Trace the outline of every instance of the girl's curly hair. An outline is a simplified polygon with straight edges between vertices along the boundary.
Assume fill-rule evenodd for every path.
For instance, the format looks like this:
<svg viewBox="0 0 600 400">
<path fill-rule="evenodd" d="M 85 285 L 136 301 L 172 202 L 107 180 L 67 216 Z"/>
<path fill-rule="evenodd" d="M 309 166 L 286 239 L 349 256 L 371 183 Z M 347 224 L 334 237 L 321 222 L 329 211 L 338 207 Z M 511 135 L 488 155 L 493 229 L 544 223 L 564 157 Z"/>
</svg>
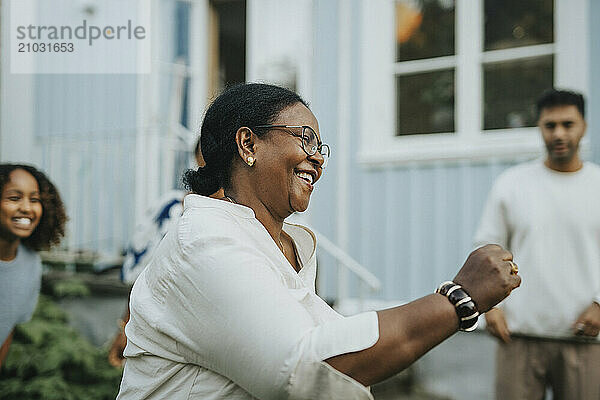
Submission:
<svg viewBox="0 0 600 400">
<path fill-rule="evenodd" d="M 65 232 L 65 224 L 68 218 L 64 206 L 63 202 L 58 191 L 46 175 L 32 166 L 19 164 L 0 164 L 0 193 L 2 193 L 5 185 L 10 179 L 11 172 L 18 169 L 24 170 L 30 173 L 37 181 L 39 187 L 43 213 L 39 224 L 34 231 L 31 236 L 21 241 L 25 246 L 35 251 L 44 250 L 59 244 Z"/>
</svg>

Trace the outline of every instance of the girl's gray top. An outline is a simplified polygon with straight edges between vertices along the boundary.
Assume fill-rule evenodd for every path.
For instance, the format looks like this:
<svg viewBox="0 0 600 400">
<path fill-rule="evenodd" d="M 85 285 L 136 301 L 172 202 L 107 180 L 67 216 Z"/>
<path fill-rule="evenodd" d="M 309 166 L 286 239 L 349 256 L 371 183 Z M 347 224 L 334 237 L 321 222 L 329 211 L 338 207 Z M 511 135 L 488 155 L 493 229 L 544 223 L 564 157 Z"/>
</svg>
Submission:
<svg viewBox="0 0 600 400">
<path fill-rule="evenodd" d="M 8 262 L 0 261 L 0 345 L 4 342 L 17 323 L 23 323 L 30 320 L 37 303 L 40 288 L 42 267 L 39 255 L 21 244 L 18 248 L 16 258 Z"/>
</svg>

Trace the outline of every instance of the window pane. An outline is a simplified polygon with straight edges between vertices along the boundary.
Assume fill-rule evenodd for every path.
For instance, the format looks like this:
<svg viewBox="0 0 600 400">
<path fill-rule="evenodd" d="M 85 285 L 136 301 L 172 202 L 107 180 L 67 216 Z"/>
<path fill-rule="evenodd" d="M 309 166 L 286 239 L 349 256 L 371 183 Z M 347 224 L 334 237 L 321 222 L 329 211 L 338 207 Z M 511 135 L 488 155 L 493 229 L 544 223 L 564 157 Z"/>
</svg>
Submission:
<svg viewBox="0 0 600 400">
<path fill-rule="evenodd" d="M 396 78 L 397 102 L 397 135 L 404 135 L 430 133 L 454 132 L 454 70 L 448 70 L 399 76 Z"/>
<path fill-rule="evenodd" d="M 485 0 L 485 29 L 484 50 L 490 50 L 502 49 L 553 42 L 553 0 Z"/>
<path fill-rule="evenodd" d="M 526 60 L 518 60 L 507 62 L 490 64 L 483 67 L 484 85 L 484 129 L 494 129 L 536 126 L 535 115 L 535 102 L 537 98 L 544 90 L 553 86 L 553 56 L 545 56 Z"/>
<path fill-rule="evenodd" d="M 399 0 L 396 4 L 396 34 L 397 48 L 396 61 L 404 61 L 451 55 L 454 55 L 454 0 Z"/>
</svg>

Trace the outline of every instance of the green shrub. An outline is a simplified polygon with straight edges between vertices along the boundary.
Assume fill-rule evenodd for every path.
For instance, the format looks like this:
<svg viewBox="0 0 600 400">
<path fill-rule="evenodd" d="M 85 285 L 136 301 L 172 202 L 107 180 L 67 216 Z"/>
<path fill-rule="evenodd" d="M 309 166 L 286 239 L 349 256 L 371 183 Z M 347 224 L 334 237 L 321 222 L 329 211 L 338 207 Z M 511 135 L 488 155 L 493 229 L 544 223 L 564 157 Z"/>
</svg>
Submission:
<svg viewBox="0 0 600 400">
<path fill-rule="evenodd" d="M 52 285 L 52 295 L 57 298 L 74 297 L 85 297 L 91 295 L 90 290 L 86 284 L 82 280 L 75 278 L 71 278 L 58 281 Z"/>
<path fill-rule="evenodd" d="M 111 366 L 107 360 L 107 350 L 98 348 L 91 344 L 67 323 L 67 315 L 48 297 L 40 295 L 38 305 L 31 321 L 17 326 L 9 353 L 0 370 L 0 391 L 2 399 L 27 400 L 31 399 L 58 400 L 93 400 L 114 399 L 118 391 L 122 371 Z"/>
</svg>

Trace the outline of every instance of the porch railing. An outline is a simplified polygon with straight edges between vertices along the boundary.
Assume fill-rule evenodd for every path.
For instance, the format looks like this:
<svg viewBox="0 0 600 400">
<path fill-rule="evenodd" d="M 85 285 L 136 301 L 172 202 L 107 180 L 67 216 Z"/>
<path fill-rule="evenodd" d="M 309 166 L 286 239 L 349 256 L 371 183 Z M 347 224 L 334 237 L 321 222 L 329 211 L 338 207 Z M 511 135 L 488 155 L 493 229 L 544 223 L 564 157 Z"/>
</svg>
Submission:
<svg viewBox="0 0 600 400">
<path fill-rule="evenodd" d="M 326 252 L 334 258 L 338 263 L 338 268 L 342 268 L 354 274 L 358 279 L 359 285 L 358 296 L 355 307 L 357 311 L 362 311 L 368 307 L 367 300 L 381 288 L 381 281 L 365 267 L 358 262 L 345 251 L 330 240 L 325 236 L 311 227 L 311 229 L 317 237 L 317 242 L 320 249 Z M 350 292 L 348 287 L 340 287 L 339 285 L 347 285 L 347 280 L 338 279 L 338 288 L 334 301 L 334 306 L 339 304 L 350 299 L 344 298 L 345 294 Z"/>
</svg>

